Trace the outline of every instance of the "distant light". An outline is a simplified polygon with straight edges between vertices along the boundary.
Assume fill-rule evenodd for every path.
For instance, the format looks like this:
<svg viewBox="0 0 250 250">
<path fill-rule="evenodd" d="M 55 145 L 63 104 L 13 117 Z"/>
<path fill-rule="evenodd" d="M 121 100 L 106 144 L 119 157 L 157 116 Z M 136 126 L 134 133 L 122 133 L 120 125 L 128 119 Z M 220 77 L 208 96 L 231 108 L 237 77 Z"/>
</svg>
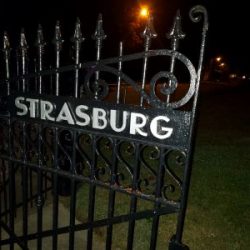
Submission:
<svg viewBox="0 0 250 250">
<path fill-rule="evenodd" d="M 142 18 L 146 18 L 149 17 L 149 10 L 147 6 L 142 6 L 140 10 L 140 15 Z"/>
<path fill-rule="evenodd" d="M 244 75 L 243 74 L 242 79 L 246 79 L 246 76 Z"/>
<path fill-rule="evenodd" d="M 225 66 L 225 63 L 222 63 L 218 66 L 223 67 Z"/>
<path fill-rule="evenodd" d="M 237 77 L 237 75 L 235 74 L 230 74 L 229 77 L 232 78 L 232 79 Z"/>
<path fill-rule="evenodd" d="M 219 62 L 223 59 L 220 57 L 216 57 L 216 61 Z"/>
</svg>

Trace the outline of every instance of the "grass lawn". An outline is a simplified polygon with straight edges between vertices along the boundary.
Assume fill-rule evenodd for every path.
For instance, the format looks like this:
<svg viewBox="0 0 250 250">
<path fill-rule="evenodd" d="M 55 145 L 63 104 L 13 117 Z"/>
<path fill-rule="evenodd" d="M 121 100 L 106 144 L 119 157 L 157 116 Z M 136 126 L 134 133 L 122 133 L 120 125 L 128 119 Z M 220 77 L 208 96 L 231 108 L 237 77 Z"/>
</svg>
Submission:
<svg viewBox="0 0 250 250">
<path fill-rule="evenodd" d="M 249 104 L 250 92 L 249 88 L 242 88 L 240 89 L 225 89 L 222 91 L 214 93 L 206 93 L 201 95 L 201 106 L 198 126 L 189 200 L 183 242 L 193 250 L 242 250 L 249 249 L 250 243 L 250 153 L 250 125 Z M 174 215 L 162 217 L 160 222 L 159 241 L 157 250 L 167 250 L 169 237 L 174 233 L 176 219 Z M 136 228 L 136 240 L 134 249 L 143 250 L 149 249 L 149 244 L 151 219 L 140 221 Z M 126 249 L 122 242 L 126 242 L 127 223 L 114 226 L 114 249 Z M 82 221 L 86 220 L 86 214 L 82 213 L 87 211 L 86 197 L 88 194 L 88 188 L 86 187 L 79 190 L 77 204 L 77 216 Z M 107 204 L 108 192 L 97 190 L 97 210 L 94 218 L 101 218 L 107 214 Z M 127 212 L 129 208 L 129 200 L 126 196 L 118 195 L 116 201 L 117 205 L 116 214 L 123 214 Z M 105 239 L 106 235 L 106 231 L 104 227 L 95 231 L 95 237 L 97 241 L 101 241 Z M 146 202 L 142 202 L 137 206 L 140 208 L 150 205 Z"/>
<path fill-rule="evenodd" d="M 250 93 L 249 88 L 244 88 L 240 90 L 233 89 L 228 92 L 205 96 L 201 100 L 201 110 L 198 129 L 191 185 L 189 204 L 184 237 L 184 241 L 189 245 L 191 249 L 206 249 L 239 250 L 248 249 L 250 245 L 250 172 L 250 128 L 249 101 Z"/>
</svg>

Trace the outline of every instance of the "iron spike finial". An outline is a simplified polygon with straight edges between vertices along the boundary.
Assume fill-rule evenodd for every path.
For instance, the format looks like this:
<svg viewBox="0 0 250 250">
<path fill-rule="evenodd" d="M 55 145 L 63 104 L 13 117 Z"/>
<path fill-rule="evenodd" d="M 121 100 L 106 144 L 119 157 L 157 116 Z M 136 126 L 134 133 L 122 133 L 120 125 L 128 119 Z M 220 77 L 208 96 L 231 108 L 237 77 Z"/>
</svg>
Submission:
<svg viewBox="0 0 250 250">
<path fill-rule="evenodd" d="M 156 38 L 157 36 L 157 34 L 154 27 L 153 21 L 153 17 L 154 16 L 150 15 L 147 21 L 146 27 L 145 28 L 141 35 L 144 38 L 150 38 L 148 39 Z"/>
<path fill-rule="evenodd" d="M 174 20 L 174 21 L 173 25 L 169 33 L 167 33 L 167 38 L 172 40 L 172 47 L 175 51 L 176 50 L 178 45 L 178 41 L 185 38 L 185 34 L 182 30 L 181 21 L 181 17 L 180 12 L 178 9 Z"/>
<path fill-rule="evenodd" d="M 21 30 L 20 39 L 20 47 L 21 51 L 26 52 L 28 48 L 27 42 L 25 34 L 23 27 Z"/>
<path fill-rule="evenodd" d="M 104 32 L 103 27 L 103 23 L 102 14 L 99 14 L 97 21 L 96 29 L 94 35 L 93 34 L 93 39 L 99 41 L 97 40 L 101 41 L 105 39 L 106 39 L 107 36 L 106 35 Z"/>
<path fill-rule="evenodd" d="M 79 17 L 78 17 L 76 21 L 75 28 L 75 30 L 73 38 L 70 40 L 73 42 L 78 42 L 80 43 L 84 41 L 85 39 L 82 34 L 81 29 L 81 23 Z"/>
<path fill-rule="evenodd" d="M 60 21 L 57 21 L 56 24 L 55 29 L 55 33 L 53 41 L 52 41 L 55 45 L 57 50 L 61 50 L 62 44 L 65 41 L 62 38 L 61 32 Z"/>
<path fill-rule="evenodd" d="M 38 25 L 37 35 L 37 39 L 35 44 L 37 45 L 35 46 L 42 47 L 46 45 L 46 44 L 44 40 L 43 31 L 41 24 Z"/>
<path fill-rule="evenodd" d="M 6 31 L 4 32 L 3 41 L 3 51 L 7 52 L 7 54 L 10 50 L 10 46 L 9 37 Z"/>
</svg>

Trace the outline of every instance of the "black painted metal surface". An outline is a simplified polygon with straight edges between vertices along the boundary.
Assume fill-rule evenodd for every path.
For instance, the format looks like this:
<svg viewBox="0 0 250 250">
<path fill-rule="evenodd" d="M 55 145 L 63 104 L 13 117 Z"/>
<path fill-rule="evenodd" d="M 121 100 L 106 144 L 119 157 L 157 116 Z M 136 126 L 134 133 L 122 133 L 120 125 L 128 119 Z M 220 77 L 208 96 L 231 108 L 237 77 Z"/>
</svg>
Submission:
<svg viewBox="0 0 250 250">
<path fill-rule="evenodd" d="M 37 240 L 37 249 L 43 249 L 43 239 L 52 236 L 52 249 L 58 249 L 58 234 L 65 234 L 69 236 L 69 249 L 74 249 L 76 232 L 86 230 L 87 236 L 85 249 L 93 249 L 93 229 L 100 227 L 106 227 L 106 249 L 111 249 L 114 225 L 126 222 L 128 226 L 127 239 L 127 249 L 132 249 L 136 240 L 135 229 L 138 220 L 151 218 L 151 235 L 149 241 L 149 249 L 156 249 L 160 217 L 173 213 L 177 214 L 177 226 L 175 235 L 170 239 L 169 250 L 189 248 L 182 244 L 182 238 L 191 171 L 195 120 L 198 94 L 208 22 L 206 9 L 202 6 L 196 6 L 190 10 L 190 17 L 193 22 L 199 22 L 203 17 L 203 24 L 198 66 L 196 68 L 185 55 L 178 51 L 180 40 L 185 37 L 181 27 L 181 18 L 178 10 L 172 29 L 167 36 L 171 41 L 171 49 L 150 50 L 151 42 L 157 35 L 153 26 L 153 17 L 149 18 L 142 36 L 144 40 L 144 52 L 127 55 L 123 55 L 123 42 L 119 44 L 119 57 L 101 59 L 103 42 L 106 37 L 103 28 L 102 15 L 98 17 L 96 29 L 93 38 L 96 43 L 96 61 L 80 62 L 80 54 L 84 41 L 79 20 L 77 20 L 74 34 L 72 40 L 74 52 L 72 65 L 62 67 L 61 58 L 64 43 L 59 22 L 56 24 L 53 42 L 55 49 L 55 59 L 52 66 L 48 66 L 43 62 L 46 55 L 46 44 L 43 37 L 42 26 L 38 27 L 36 44 L 37 54 L 35 61 L 29 60 L 29 49 L 25 36 L 24 30 L 21 31 L 20 44 L 16 54 L 16 65 L 11 64 L 15 55 L 11 47 L 7 33 L 4 34 L 3 47 L 5 77 L 1 82 L 0 145 L 1 173 L 1 230 L 5 230 L 10 237 L 0 240 L 0 246 L 8 244 L 11 250 L 17 244 L 23 249 L 27 249 L 31 240 Z M 76 207 L 76 196 L 80 185 L 87 185 L 89 190 L 86 198 L 88 205 L 86 222 L 75 225 Z M 107 203 L 107 216 L 102 219 L 95 219 L 97 187 L 109 191 Z M 70 196 L 69 203 L 70 217 L 68 226 L 60 227 L 58 221 L 59 195 Z M 51 215 L 52 230 L 43 230 L 43 208 L 48 192 L 52 193 L 53 210 Z M 119 193 L 129 196 L 130 202 L 128 214 L 116 215 L 116 198 Z M 28 227 L 29 203 L 37 205 L 37 231 L 29 234 Z M 141 80 L 133 80 L 125 70 L 126 66 L 135 61 L 143 65 Z M 180 88 L 186 91 L 177 92 L 180 84 L 174 70 L 181 64 L 189 81 Z M 22 235 L 15 235 L 15 214 L 18 209 L 22 209 Z M 150 75 L 150 60 L 163 64 L 165 69 Z M 142 209 L 138 204 L 141 199 L 151 203 L 151 208 Z M 21 173 L 21 187 L 15 185 L 18 173 Z M 21 201 L 16 197 L 20 190 Z M 32 188 L 36 181 L 36 189 Z"/>
</svg>

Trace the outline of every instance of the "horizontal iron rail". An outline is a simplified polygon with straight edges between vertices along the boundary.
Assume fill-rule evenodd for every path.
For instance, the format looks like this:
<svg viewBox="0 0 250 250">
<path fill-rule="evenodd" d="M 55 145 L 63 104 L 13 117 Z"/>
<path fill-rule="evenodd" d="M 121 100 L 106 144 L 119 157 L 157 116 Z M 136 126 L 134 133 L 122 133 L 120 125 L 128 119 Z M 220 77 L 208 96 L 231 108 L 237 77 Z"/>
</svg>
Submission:
<svg viewBox="0 0 250 250">
<path fill-rule="evenodd" d="M 73 71 L 77 69 L 82 69 L 89 68 L 94 66 L 103 64 L 103 65 L 120 63 L 120 61 L 125 62 L 144 58 L 145 56 L 145 52 L 138 52 L 140 53 L 135 53 L 126 55 L 119 57 L 112 57 L 104 59 L 100 59 L 99 61 L 91 61 L 77 64 L 73 64 L 65 66 L 61 66 L 58 68 L 43 70 L 39 72 L 25 74 L 14 77 L 9 78 L 8 81 L 11 82 L 20 80 L 24 79 L 28 80 L 39 76 L 48 76 L 52 74 L 62 73 L 64 72 Z M 172 51 L 167 49 L 160 49 L 156 50 L 150 50 L 146 53 L 148 57 L 161 56 L 166 56 L 181 55 L 185 56 L 181 53 L 176 51 Z M 0 84 L 5 84 L 7 80 L 2 80 L 1 79 Z M 191 62 L 185 57 L 188 61 L 190 64 Z"/>
<path fill-rule="evenodd" d="M 20 249 L 28 250 L 28 248 L 26 248 L 22 241 L 23 240 L 19 238 L 21 237 L 19 237 L 10 229 L 9 228 L 6 224 L 7 223 L 4 223 L 1 219 L 0 223 L 0 227 L 4 229 L 9 236 L 10 234 L 13 238 L 15 243 L 16 243 L 22 248 Z M 4 245 L 4 243 L 3 245 L 1 239 L 0 241 L 0 246 Z M 6 244 L 11 243 L 9 242 Z M 5 241 L 4 239 L 3 241 Z M 9 241 L 11 240 L 7 240 Z"/>
<path fill-rule="evenodd" d="M 120 193 L 126 194 L 140 198 L 144 200 L 149 201 L 167 206 L 171 206 L 177 212 L 179 208 L 179 202 L 169 201 L 167 201 L 161 198 L 153 198 L 148 195 L 143 194 L 138 191 L 131 191 L 125 188 L 120 187 L 116 185 L 111 185 L 95 179 L 96 180 L 90 180 L 92 179 L 82 176 L 73 174 L 63 170 L 59 169 L 50 168 L 46 166 L 39 166 L 35 164 L 27 163 L 27 161 L 24 165 L 24 162 L 20 160 L 16 160 L 9 157 L 0 155 L 0 158 L 7 160 L 11 162 L 27 166 L 28 167 L 35 169 L 40 169 L 46 171 L 46 172 L 55 173 L 61 176 L 68 177 L 68 178 L 80 181 L 94 184 L 94 185 L 102 187 L 107 189 L 110 190 L 110 189 L 116 191 Z"/>
<path fill-rule="evenodd" d="M 139 220 L 147 218 L 153 217 L 156 215 L 160 216 L 163 215 L 174 213 L 176 212 L 174 208 L 169 206 L 169 207 L 162 208 L 155 210 L 147 210 L 138 212 L 131 214 L 122 215 L 110 218 L 85 223 L 81 224 L 78 224 L 74 226 L 74 230 L 75 232 L 80 231 L 97 228 L 100 227 L 122 223 L 127 222 L 131 220 Z M 28 241 L 38 239 L 36 238 L 40 237 L 44 238 L 53 235 L 53 230 L 47 230 L 40 233 L 39 237 L 37 233 L 30 234 L 26 236 L 26 237 Z M 69 233 L 71 229 L 69 226 L 64 226 L 66 227 L 57 228 L 57 233 L 58 235 L 62 234 Z M 7 239 L 0 241 L 1 245 L 6 245 L 10 243 L 10 239 Z M 17 240 L 22 241 L 23 237 L 22 236 L 17 239 L 14 240 L 16 241 Z"/>
<path fill-rule="evenodd" d="M 27 199 L 28 204 L 29 203 L 37 198 L 37 195 L 32 195 L 31 197 Z M 49 191 L 52 190 L 52 187 L 49 187 L 47 188 L 41 192 L 41 194 L 45 194 Z M 5 215 L 10 213 L 10 210 L 9 209 L 5 211 L 0 214 L 0 217 L 5 216 Z M 21 203 L 17 203 L 14 208 L 15 209 L 19 208 L 23 206 L 23 202 L 19 202 Z"/>
</svg>

